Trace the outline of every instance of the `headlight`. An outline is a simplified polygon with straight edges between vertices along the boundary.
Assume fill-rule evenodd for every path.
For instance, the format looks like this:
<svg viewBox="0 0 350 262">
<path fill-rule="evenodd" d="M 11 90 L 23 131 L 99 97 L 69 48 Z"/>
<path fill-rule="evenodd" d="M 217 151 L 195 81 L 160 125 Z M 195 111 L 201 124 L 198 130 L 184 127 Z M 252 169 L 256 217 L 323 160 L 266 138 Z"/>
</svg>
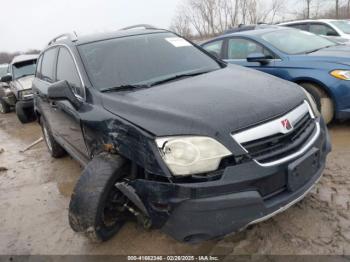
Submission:
<svg viewBox="0 0 350 262">
<path fill-rule="evenodd" d="M 304 92 L 307 98 L 309 104 L 313 112 L 316 117 L 320 117 L 321 114 L 314 99 L 312 95 L 302 87 L 301 88 Z"/>
<path fill-rule="evenodd" d="M 173 174 L 177 176 L 184 176 L 209 172 L 217 170 L 222 159 L 227 156 L 231 155 L 231 152 L 224 146 L 212 138 L 206 137 L 191 137 L 173 137 L 161 138 L 155 139 L 163 159 Z"/>
<path fill-rule="evenodd" d="M 334 77 L 338 79 L 345 80 L 349 81 L 350 79 L 350 70 L 335 70 L 330 73 L 333 77 Z"/>
<path fill-rule="evenodd" d="M 29 89 L 20 91 L 19 92 L 18 94 L 19 100 L 23 100 L 30 99 L 34 96 L 33 95 L 32 89 Z"/>
</svg>

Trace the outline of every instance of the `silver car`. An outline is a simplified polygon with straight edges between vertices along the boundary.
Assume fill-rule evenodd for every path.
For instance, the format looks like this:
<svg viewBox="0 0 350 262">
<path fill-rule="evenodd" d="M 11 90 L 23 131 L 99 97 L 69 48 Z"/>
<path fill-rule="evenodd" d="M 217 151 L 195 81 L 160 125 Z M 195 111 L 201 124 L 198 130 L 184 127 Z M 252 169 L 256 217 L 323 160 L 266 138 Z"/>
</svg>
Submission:
<svg viewBox="0 0 350 262">
<path fill-rule="evenodd" d="M 7 113 L 11 111 L 11 108 L 15 107 L 16 113 L 19 119 L 23 123 L 27 123 L 35 120 L 35 116 L 33 108 L 33 101 L 32 84 L 36 68 L 37 55 L 21 55 L 15 57 L 7 68 L 7 73 L 1 77 L 0 94 L 0 113 Z"/>
</svg>

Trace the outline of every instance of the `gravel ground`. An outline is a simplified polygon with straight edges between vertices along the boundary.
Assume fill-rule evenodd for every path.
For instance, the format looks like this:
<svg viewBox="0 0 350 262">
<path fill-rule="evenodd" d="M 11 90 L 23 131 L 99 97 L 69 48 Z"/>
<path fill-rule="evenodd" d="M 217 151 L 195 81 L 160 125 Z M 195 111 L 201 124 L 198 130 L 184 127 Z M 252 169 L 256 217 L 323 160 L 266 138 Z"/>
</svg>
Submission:
<svg viewBox="0 0 350 262">
<path fill-rule="evenodd" d="M 157 230 L 146 231 L 132 223 L 126 225 L 116 237 L 104 244 L 92 244 L 83 236 L 75 233 L 70 229 L 67 218 L 69 198 L 75 183 L 81 172 L 80 166 L 69 157 L 57 160 L 48 155 L 45 145 L 41 143 L 25 153 L 18 152 L 42 136 L 40 128 L 36 123 L 25 125 L 19 123 L 14 113 L 0 116 L 0 255 L 27 254 L 119 254 L 123 255 L 138 254 L 180 254 L 204 255 L 269 254 L 327 254 L 350 255 L 350 123 L 335 124 L 330 127 L 333 143 L 333 151 L 329 157 L 326 170 L 321 181 L 305 199 L 285 212 L 263 223 L 253 226 L 238 234 L 227 237 L 221 240 L 210 241 L 197 245 L 188 245 L 179 243 Z"/>
</svg>

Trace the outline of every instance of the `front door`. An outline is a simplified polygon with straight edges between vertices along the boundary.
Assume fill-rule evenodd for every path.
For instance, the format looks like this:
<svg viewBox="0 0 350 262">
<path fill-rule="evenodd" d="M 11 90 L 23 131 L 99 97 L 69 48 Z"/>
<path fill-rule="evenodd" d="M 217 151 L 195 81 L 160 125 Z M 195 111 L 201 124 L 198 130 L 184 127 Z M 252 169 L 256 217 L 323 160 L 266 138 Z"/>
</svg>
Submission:
<svg viewBox="0 0 350 262">
<path fill-rule="evenodd" d="M 252 40 L 244 38 L 234 37 L 236 38 L 230 38 L 226 40 L 225 46 L 225 50 L 224 60 L 230 63 L 239 65 L 251 68 L 271 74 L 272 74 L 275 67 L 275 55 L 267 49 L 258 43 Z M 269 64 L 263 64 L 256 62 L 248 62 L 247 57 L 252 54 L 256 54 L 258 53 L 263 54 L 268 57 L 271 57 Z"/>
<path fill-rule="evenodd" d="M 82 107 L 76 108 L 67 100 L 51 100 L 50 104 L 52 115 L 52 124 L 53 128 L 59 137 L 65 141 L 70 146 L 84 157 L 88 157 L 88 154 L 84 139 L 81 125 L 80 116 L 85 105 L 84 98 L 83 85 L 73 58 L 69 50 L 65 47 L 60 47 L 58 51 L 56 74 L 56 81 L 66 80 L 71 86 L 75 95 L 82 103 Z"/>
</svg>

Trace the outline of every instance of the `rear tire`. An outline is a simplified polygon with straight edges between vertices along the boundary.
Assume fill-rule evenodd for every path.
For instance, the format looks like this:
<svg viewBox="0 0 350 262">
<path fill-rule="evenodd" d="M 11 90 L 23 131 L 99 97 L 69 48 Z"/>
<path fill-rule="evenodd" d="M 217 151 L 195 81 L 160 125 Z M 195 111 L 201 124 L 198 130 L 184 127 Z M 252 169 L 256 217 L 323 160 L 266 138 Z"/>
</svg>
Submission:
<svg viewBox="0 0 350 262">
<path fill-rule="evenodd" d="M 56 141 L 51 133 L 51 131 L 48 126 L 44 118 L 42 117 L 41 116 L 40 121 L 41 127 L 45 142 L 47 146 L 49 152 L 52 157 L 56 158 L 60 158 L 66 155 L 66 152 L 62 146 L 56 142 Z"/>
<path fill-rule="evenodd" d="M 115 186 L 116 182 L 129 175 L 129 166 L 125 160 L 119 156 L 106 154 L 101 154 L 93 159 L 86 167 L 78 181 L 72 194 L 69 209 L 69 222 L 72 229 L 77 232 L 82 232 L 86 234 L 88 238 L 94 242 L 106 241 L 115 235 L 121 229 L 128 217 L 128 211 L 123 211 L 124 205 L 124 200 L 126 204 L 127 199 Z"/>
<path fill-rule="evenodd" d="M 0 113 L 3 114 L 9 113 L 11 108 L 10 107 L 5 101 L 0 98 Z"/>
<path fill-rule="evenodd" d="M 25 108 L 21 102 L 20 100 L 19 102 L 17 102 L 15 107 L 17 118 L 18 116 L 19 121 L 23 124 L 29 123 L 34 121 L 36 120 L 36 116 L 34 110 L 34 108 Z"/>
<path fill-rule="evenodd" d="M 326 124 L 327 124 L 331 123 L 333 119 L 335 114 L 334 109 L 334 103 L 332 99 L 323 89 L 316 85 L 311 83 L 302 83 L 301 86 L 312 95 L 315 100 L 316 103 Z"/>
</svg>

